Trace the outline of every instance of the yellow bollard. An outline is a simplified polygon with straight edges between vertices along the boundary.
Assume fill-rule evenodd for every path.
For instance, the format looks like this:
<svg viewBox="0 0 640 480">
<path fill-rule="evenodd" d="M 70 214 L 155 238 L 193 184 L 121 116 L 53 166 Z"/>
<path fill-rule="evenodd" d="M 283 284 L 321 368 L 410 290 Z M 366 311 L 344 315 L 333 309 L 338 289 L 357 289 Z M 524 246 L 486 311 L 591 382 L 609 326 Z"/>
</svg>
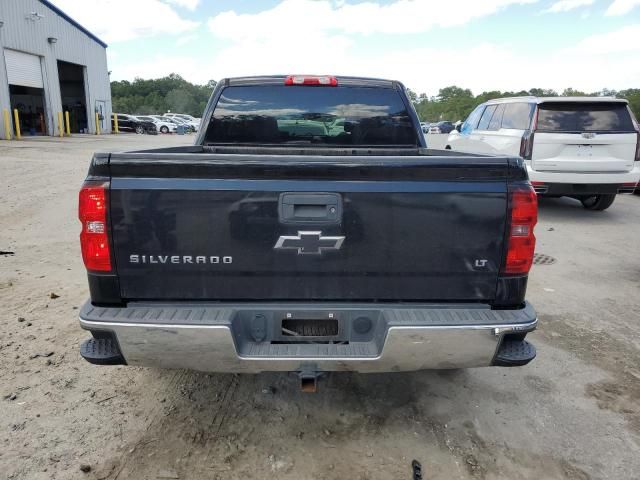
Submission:
<svg viewBox="0 0 640 480">
<path fill-rule="evenodd" d="M 66 131 L 66 135 L 69 136 L 71 135 L 70 130 L 70 123 L 69 112 L 67 111 L 65 111 L 65 121 Z"/>
<path fill-rule="evenodd" d="M 96 129 L 95 134 L 98 135 L 100 134 L 100 130 L 99 115 L 97 111 L 95 114 Z"/>
<path fill-rule="evenodd" d="M 11 138 L 10 115 L 8 109 L 3 109 L 4 126 L 5 138 L 6 140 L 10 140 Z"/>
<path fill-rule="evenodd" d="M 21 133 L 19 117 L 19 113 L 17 109 L 14 109 L 15 130 L 15 135 L 16 139 L 21 139 Z"/>
<path fill-rule="evenodd" d="M 63 113 L 62 115 L 62 112 L 58 112 L 58 124 L 59 136 L 62 137 L 64 136 Z"/>
<path fill-rule="evenodd" d="M 117 114 L 115 113 L 111 114 L 113 115 L 114 125 L 114 130 L 117 135 L 119 132 L 119 128 Z"/>
</svg>

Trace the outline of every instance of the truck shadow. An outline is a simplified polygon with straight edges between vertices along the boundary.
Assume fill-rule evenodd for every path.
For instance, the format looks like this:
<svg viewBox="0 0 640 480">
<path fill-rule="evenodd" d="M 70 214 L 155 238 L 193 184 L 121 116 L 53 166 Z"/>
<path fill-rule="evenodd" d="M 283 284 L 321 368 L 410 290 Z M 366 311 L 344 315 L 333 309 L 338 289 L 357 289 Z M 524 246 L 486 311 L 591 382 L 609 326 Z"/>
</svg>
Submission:
<svg viewBox="0 0 640 480">
<path fill-rule="evenodd" d="M 405 449 L 404 453 L 391 453 L 406 476 L 411 460 L 402 460 L 403 455 L 417 456 L 415 436 L 428 437 L 427 443 L 447 458 L 451 456 L 446 445 L 445 424 L 451 420 L 444 406 L 452 404 L 460 394 L 465 392 L 464 385 L 469 374 L 463 370 L 456 371 L 379 374 L 329 373 L 319 380 L 317 393 L 302 393 L 297 374 L 267 373 L 253 375 L 211 374 L 187 371 L 158 371 L 157 386 L 159 407 L 143 435 L 125 449 L 130 454 L 105 463 L 97 474 L 110 479 L 137 478 L 156 478 L 159 472 L 179 474 L 180 478 L 217 478 L 211 474 L 220 474 L 222 478 L 263 478 L 268 472 L 280 478 L 348 478 L 356 471 L 369 471 L 372 457 L 385 451 L 381 446 L 389 440 L 385 431 L 401 432 L 399 443 L 391 449 Z M 308 472 L 311 465 L 322 466 L 334 475 L 327 477 L 317 475 L 287 476 L 295 470 Z M 453 457 L 446 462 L 453 468 L 456 461 Z M 469 403 L 470 397 L 460 403 Z M 311 462 L 307 468 L 303 462 Z"/>
<path fill-rule="evenodd" d="M 519 402 L 518 395 L 506 388 L 500 391 L 474 376 L 474 370 L 457 370 L 382 374 L 330 373 L 318 383 L 318 393 L 301 393 L 299 379 L 294 374 L 266 373 L 255 375 L 208 374 L 187 371 L 161 372 L 157 391 L 167 397 L 141 437 L 125 449 L 129 454 L 105 464 L 106 479 L 153 478 L 161 472 L 181 478 L 311 478 L 315 479 L 410 478 L 410 464 L 413 457 L 427 463 L 435 478 L 483 478 L 494 462 L 495 453 L 476 429 L 475 414 L 498 415 L 503 405 Z M 542 460 L 516 450 L 508 452 L 509 457 L 534 464 Z M 553 459 L 545 459 L 558 473 L 565 467 Z"/>
</svg>

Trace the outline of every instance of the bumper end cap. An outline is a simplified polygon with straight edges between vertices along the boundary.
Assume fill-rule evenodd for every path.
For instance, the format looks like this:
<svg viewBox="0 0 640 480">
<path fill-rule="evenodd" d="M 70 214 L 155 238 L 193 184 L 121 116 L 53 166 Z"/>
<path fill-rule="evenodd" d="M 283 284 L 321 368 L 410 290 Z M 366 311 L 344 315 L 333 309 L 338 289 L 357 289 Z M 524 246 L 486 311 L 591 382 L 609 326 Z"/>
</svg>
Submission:
<svg viewBox="0 0 640 480">
<path fill-rule="evenodd" d="M 536 349 L 534 345 L 525 340 L 505 339 L 501 344 L 493 363 L 494 366 L 510 367 L 526 365 L 536 357 Z"/>
<path fill-rule="evenodd" d="M 100 365 L 126 365 L 124 358 L 116 342 L 111 338 L 91 338 L 84 341 L 80 347 L 80 355 L 89 363 Z"/>
</svg>

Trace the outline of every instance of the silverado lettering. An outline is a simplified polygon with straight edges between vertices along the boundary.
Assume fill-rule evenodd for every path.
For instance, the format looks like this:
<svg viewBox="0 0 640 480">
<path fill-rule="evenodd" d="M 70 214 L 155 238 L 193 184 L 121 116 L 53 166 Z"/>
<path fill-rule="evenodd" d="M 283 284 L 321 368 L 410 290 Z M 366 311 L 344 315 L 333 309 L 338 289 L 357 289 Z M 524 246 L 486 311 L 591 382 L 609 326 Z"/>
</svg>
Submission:
<svg viewBox="0 0 640 480">
<path fill-rule="evenodd" d="M 233 261 L 233 257 L 229 256 L 224 256 L 184 255 L 145 255 L 133 254 L 129 256 L 129 263 L 134 264 L 165 264 L 169 263 L 174 264 L 231 264 Z"/>
</svg>

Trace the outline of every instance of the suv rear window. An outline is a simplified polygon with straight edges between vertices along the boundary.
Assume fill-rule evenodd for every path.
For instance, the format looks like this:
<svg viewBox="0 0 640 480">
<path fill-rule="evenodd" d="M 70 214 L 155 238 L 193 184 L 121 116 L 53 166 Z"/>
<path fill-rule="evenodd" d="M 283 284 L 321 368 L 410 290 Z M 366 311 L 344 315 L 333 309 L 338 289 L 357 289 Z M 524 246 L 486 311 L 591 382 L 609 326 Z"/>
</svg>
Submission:
<svg viewBox="0 0 640 480">
<path fill-rule="evenodd" d="M 553 132 L 582 132 L 586 131 L 601 132 L 634 132 L 634 126 L 627 107 L 625 103 L 581 102 L 547 102 L 539 105 L 539 109 L 537 125 L 537 130 Z"/>
<path fill-rule="evenodd" d="M 225 88 L 214 109 L 213 115 L 205 136 L 205 144 L 313 144 L 317 146 L 415 146 L 419 144 L 412 121 L 398 91 L 390 88 L 362 87 L 326 87 L 304 86 L 265 85 L 261 86 L 234 86 Z"/>
</svg>

